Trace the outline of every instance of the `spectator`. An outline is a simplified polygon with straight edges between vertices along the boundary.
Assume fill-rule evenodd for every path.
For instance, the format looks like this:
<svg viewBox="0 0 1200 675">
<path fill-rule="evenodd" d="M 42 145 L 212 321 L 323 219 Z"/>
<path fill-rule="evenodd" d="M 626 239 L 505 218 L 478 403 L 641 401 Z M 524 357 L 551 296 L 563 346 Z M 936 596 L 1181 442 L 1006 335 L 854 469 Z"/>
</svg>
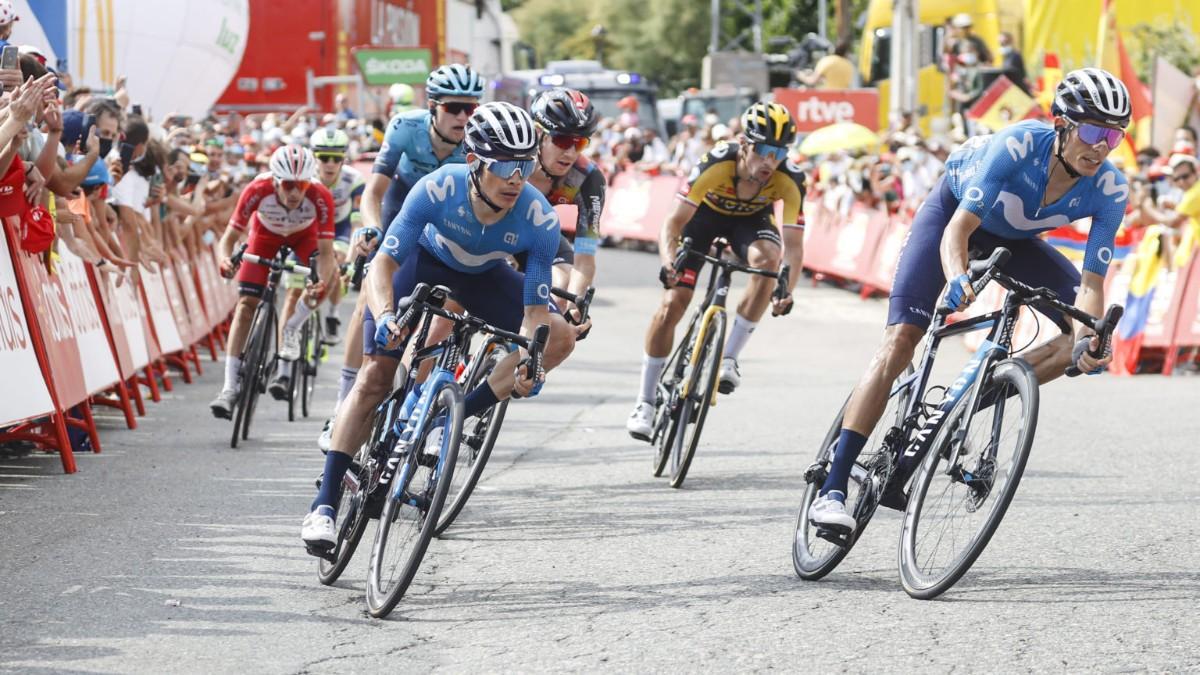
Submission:
<svg viewBox="0 0 1200 675">
<path fill-rule="evenodd" d="M 352 120 L 357 119 L 357 116 L 349 105 L 348 99 L 346 94 L 338 93 L 335 98 L 336 120 L 342 123 Z M 307 135 L 302 135 L 306 137 Z"/>
<path fill-rule="evenodd" d="M 13 25 L 19 18 L 13 6 L 12 0 L 0 0 L 0 47 L 7 46 L 13 31 Z M 8 89 L 7 83 L 4 89 Z"/>
<path fill-rule="evenodd" d="M 964 134 L 968 136 L 973 134 L 968 127 L 969 121 L 966 117 L 966 113 L 983 93 L 982 79 L 979 72 L 980 64 L 980 56 L 972 42 L 963 40 L 958 56 L 958 66 L 955 70 L 953 78 L 954 84 L 949 96 L 955 103 L 955 112 L 961 119 Z"/>
<path fill-rule="evenodd" d="M 844 90 L 853 87 L 856 72 L 853 64 L 846 56 L 849 51 L 849 43 L 848 39 L 842 39 L 836 46 L 833 53 L 822 57 L 811 71 L 805 71 L 798 74 L 797 79 L 803 84 L 807 86 L 825 90 Z"/>
<path fill-rule="evenodd" d="M 1197 134 L 1196 130 L 1186 124 L 1176 129 L 1174 136 L 1174 145 L 1172 149 L 1173 153 L 1196 156 L 1197 144 Z"/>
<path fill-rule="evenodd" d="M 1141 205 L 1144 213 L 1153 221 L 1172 229 L 1172 242 L 1178 242 L 1176 255 L 1172 256 L 1176 269 L 1186 263 L 1200 242 L 1200 179 L 1198 179 L 1198 163 L 1195 156 L 1178 154 L 1172 156 L 1168 164 L 1170 171 L 1170 180 L 1181 193 L 1172 211 L 1165 211 L 1155 205 L 1145 203 Z"/>
<path fill-rule="evenodd" d="M 1022 54 L 1016 50 L 1012 34 L 1008 32 L 1002 32 L 999 36 L 999 42 L 1002 61 L 1001 66 L 1004 75 L 1025 93 L 1032 96 L 1032 88 L 1029 82 Z"/>
<path fill-rule="evenodd" d="M 951 22 L 954 40 L 952 50 L 955 56 L 961 57 L 972 46 L 978 63 L 985 65 L 993 64 L 993 58 L 991 52 L 982 38 L 973 33 L 973 20 L 969 13 L 961 13 L 954 16 Z M 963 63 L 960 57 L 958 62 Z"/>
</svg>

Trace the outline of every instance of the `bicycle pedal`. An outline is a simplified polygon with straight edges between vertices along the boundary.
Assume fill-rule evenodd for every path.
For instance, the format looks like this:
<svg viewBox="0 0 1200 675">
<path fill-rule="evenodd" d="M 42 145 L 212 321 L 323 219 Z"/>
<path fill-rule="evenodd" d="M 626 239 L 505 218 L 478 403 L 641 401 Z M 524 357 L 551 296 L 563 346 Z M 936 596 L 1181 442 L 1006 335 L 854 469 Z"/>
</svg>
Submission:
<svg viewBox="0 0 1200 675">
<path fill-rule="evenodd" d="M 320 558 L 332 563 L 336 562 L 336 556 L 334 555 L 335 545 L 322 546 L 305 543 L 306 551 L 309 555 Z"/>
<path fill-rule="evenodd" d="M 824 540 L 841 548 L 845 548 L 849 545 L 852 532 L 847 528 L 843 528 L 835 526 L 819 526 L 816 530 L 815 535 L 819 538 Z"/>
<path fill-rule="evenodd" d="M 825 464 L 820 462 L 815 462 L 808 467 L 804 473 L 804 478 L 806 483 L 823 485 L 829 475 Z"/>
<path fill-rule="evenodd" d="M 422 452 L 418 454 L 417 463 L 422 466 L 429 468 L 433 468 L 437 466 L 439 458 L 439 454 L 431 454 Z"/>
<path fill-rule="evenodd" d="M 464 439 L 467 446 L 476 451 L 479 451 L 482 447 L 484 439 L 482 435 L 472 435 Z"/>
</svg>

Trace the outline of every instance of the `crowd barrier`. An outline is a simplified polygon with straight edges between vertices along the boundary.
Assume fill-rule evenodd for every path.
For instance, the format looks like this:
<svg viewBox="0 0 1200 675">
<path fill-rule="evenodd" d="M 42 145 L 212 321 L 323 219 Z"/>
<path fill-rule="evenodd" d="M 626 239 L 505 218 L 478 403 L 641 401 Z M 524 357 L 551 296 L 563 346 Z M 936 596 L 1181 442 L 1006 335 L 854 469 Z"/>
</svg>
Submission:
<svg viewBox="0 0 1200 675">
<path fill-rule="evenodd" d="M 9 385 L 0 389 L 0 442 L 25 440 L 59 453 L 65 473 L 74 473 L 76 465 L 68 428 L 84 432 L 94 453 L 102 452 L 92 411 L 94 404 L 120 409 L 129 429 L 137 428 L 137 417 L 145 414 L 143 387 L 152 401 L 161 401 L 161 391 L 173 388 L 169 368 L 173 368 L 187 382 L 202 371 L 198 349 L 206 349 L 215 361 L 227 330 L 227 322 L 237 298 L 234 286 L 219 279 L 214 251 L 205 248 L 196 260 L 166 265 L 155 271 L 142 266 L 138 282 L 102 274 L 61 246 L 51 267 L 41 255 L 30 255 L 20 248 L 17 218 L 5 220 L 0 241 L 0 372 L 4 372 Z"/>
<path fill-rule="evenodd" d="M 1173 268 L 1165 259 L 1163 246 L 1139 245 L 1131 233 L 1123 231 L 1116 240 L 1115 255 L 1105 282 L 1107 301 L 1126 305 L 1126 315 L 1115 338 L 1112 373 L 1127 374 L 1156 370 L 1169 375 L 1177 366 L 1182 353 L 1200 348 L 1200 265 L 1195 254 L 1184 264 Z M 806 222 L 804 267 L 814 274 L 814 279 L 829 278 L 857 285 L 862 296 L 890 292 L 896 266 L 911 225 L 909 218 L 854 204 L 847 215 L 824 208 L 818 199 L 809 199 L 804 208 Z M 620 240 L 656 242 L 662 225 L 673 208 L 683 178 L 628 171 L 616 174 L 609 186 L 601 227 L 604 235 Z M 1025 310 L 1014 334 L 1014 344 L 1051 339 L 1056 333 L 1047 320 Z M 1087 236 L 1068 227 L 1050 233 L 1047 239 L 1080 265 Z M 1001 289 L 991 287 L 973 306 L 973 314 L 998 309 L 1004 297 Z"/>
</svg>

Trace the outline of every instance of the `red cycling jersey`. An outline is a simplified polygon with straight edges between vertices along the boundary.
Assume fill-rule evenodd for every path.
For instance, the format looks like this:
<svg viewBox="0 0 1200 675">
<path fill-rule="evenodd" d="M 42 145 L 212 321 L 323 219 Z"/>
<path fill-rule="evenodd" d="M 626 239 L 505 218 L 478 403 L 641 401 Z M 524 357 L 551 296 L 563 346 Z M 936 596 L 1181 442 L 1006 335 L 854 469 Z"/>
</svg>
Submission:
<svg viewBox="0 0 1200 675">
<path fill-rule="evenodd" d="M 334 239 L 334 202 L 331 192 L 318 181 L 313 181 L 306 192 L 300 206 L 289 210 L 279 201 L 271 174 L 262 174 L 254 179 L 242 192 L 229 224 L 236 230 L 255 232 L 255 221 L 272 234 L 287 237 L 315 226 L 317 239 Z"/>
</svg>

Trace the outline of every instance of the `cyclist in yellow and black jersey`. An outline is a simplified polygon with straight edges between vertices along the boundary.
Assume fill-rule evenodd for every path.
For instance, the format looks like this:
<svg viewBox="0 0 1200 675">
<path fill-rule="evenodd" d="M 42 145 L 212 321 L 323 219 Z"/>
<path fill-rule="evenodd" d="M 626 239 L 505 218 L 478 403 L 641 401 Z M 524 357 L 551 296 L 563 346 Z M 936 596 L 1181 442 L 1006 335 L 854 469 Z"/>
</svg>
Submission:
<svg viewBox="0 0 1200 675">
<path fill-rule="evenodd" d="M 677 276 L 673 259 L 681 238 L 690 238 L 692 251 L 707 252 L 716 237 L 728 239 L 733 252 L 753 267 L 777 270 L 784 258 L 798 273 L 803 258 L 803 203 L 805 175 L 787 159 L 788 149 L 795 139 L 797 129 L 788 110 L 780 104 L 758 102 L 742 115 L 743 134 L 736 143 L 719 143 L 702 158 L 679 193 L 679 201 L 660 232 L 659 251 L 662 264 L 660 276 L 667 289 L 648 329 L 637 404 L 626 425 L 633 438 L 650 440 L 656 383 L 670 354 L 676 326 L 690 302 L 703 260 L 691 256 Z M 730 392 L 741 383 L 736 359 L 770 303 L 778 314 L 786 311 L 792 304 L 791 292 L 797 275 L 791 275 L 788 297 L 772 301 L 773 280 L 759 276 L 750 276 L 725 345 L 720 376 L 721 390 Z M 774 204 L 783 201 L 783 231 L 775 223 Z"/>
</svg>

